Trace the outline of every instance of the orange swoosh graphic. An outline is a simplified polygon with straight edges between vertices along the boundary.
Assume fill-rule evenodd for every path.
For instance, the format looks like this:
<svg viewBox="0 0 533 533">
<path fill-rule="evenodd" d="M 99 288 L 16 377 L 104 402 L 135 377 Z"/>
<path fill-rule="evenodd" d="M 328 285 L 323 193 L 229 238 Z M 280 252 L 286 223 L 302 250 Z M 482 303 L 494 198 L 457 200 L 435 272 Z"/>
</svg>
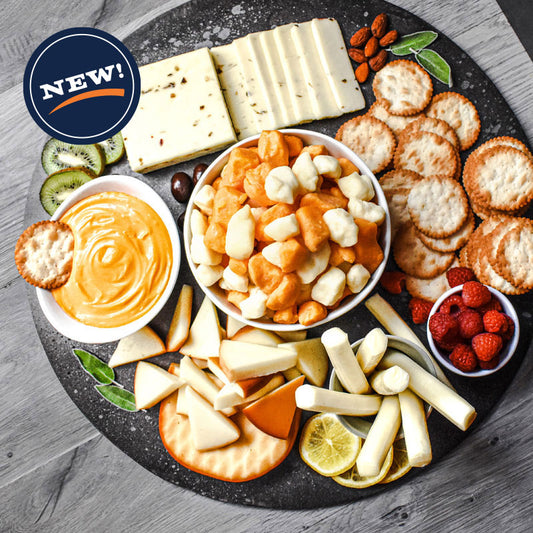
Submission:
<svg viewBox="0 0 533 533">
<path fill-rule="evenodd" d="M 68 99 L 57 106 L 49 113 L 49 115 L 62 108 L 76 102 L 87 99 L 104 96 L 122 96 L 123 98 L 125 92 L 124 89 L 98 89 L 79 94 Z"/>
</svg>

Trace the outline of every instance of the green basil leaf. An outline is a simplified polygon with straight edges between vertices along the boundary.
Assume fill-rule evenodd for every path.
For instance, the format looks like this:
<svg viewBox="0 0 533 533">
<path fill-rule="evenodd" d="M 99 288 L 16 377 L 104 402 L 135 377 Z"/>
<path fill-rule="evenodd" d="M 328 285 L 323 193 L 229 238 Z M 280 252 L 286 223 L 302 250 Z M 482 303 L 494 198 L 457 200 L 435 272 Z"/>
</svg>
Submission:
<svg viewBox="0 0 533 533">
<path fill-rule="evenodd" d="M 451 68 L 447 62 L 435 51 L 428 49 L 423 49 L 415 56 L 418 63 L 430 74 L 443 83 L 447 84 L 450 88 L 452 85 Z"/>
<path fill-rule="evenodd" d="M 106 400 L 120 408 L 127 411 L 137 411 L 135 403 L 135 397 L 133 393 L 117 386 L 111 385 L 96 385 L 95 388 Z"/>
<path fill-rule="evenodd" d="M 74 349 L 73 352 L 78 358 L 84 370 L 100 383 L 106 385 L 114 382 L 115 377 L 114 370 L 94 355 L 84 350 L 78 349 Z"/>
<path fill-rule="evenodd" d="M 433 43 L 438 36 L 437 32 L 429 31 L 422 31 L 403 36 L 395 43 L 390 47 L 390 51 L 397 56 L 405 56 L 411 54 L 413 50 L 417 51 L 422 49 Z"/>
</svg>

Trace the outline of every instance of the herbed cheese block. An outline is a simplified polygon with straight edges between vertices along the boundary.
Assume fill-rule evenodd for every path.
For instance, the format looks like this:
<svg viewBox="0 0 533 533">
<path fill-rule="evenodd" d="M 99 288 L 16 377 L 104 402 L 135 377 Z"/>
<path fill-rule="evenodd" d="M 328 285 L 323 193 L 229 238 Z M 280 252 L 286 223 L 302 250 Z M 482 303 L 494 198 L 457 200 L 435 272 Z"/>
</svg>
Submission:
<svg viewBox="0 0 533 533">
<path fill-rule="evenodd" d="M 137 172 L 148 172 L 216 151 L 236 140 L 232 125 L 209 50 L 204 48 L 140 67 L 141 95 L 136 112 L 122 132 L 131 169 Z"/>
</svg>

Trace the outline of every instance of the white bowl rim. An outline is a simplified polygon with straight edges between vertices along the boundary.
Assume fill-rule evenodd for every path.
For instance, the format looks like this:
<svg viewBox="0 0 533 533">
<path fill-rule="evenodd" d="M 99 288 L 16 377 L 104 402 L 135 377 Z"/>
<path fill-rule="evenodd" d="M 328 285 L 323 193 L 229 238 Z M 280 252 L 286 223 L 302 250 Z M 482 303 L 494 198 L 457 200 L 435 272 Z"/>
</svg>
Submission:
<svg viewBox="0 0 533 533">
<path fill-rule="evenodd" d="M 482 369 L 467 373 L 460 370 L 451 364 L 447 356 L 442 355 L 435 343 L 429 329 L 429 320 L 433 314 L 435 314 L 444 300 L 451 295 L 460 292 L 464 285 L 459 285 L 448 290 L 436 301 L 431 310 L 428 319 L 426 330 L 428 342 L 433 353 L 440 363 L 448 369 L 458 375 L 471 378 L 484 377 L 496 372 L 505 366 L 510 360 L 514 354 L 518 345 L 520 329 L 518 316 L 514 307 L 506 296 L 498 290 L 486 285 L 489 290 L 501 303 L 505 314 L 509 315 L 515 324 L 515 329 L 513 337 L 509 342 L 505 350 L 507 352 L 505 356 L 495 368 L 486 370 Z"/>
<path fill-rule="evenodd" d="M 183 232 L 185 253 L 194 278 L 206 296 L 222 311 L 236 320 L 251 326 L 274 331 L 295 331 L 308 329 L 328 323 L 338 318 L 354 308 L 365 300 L 375 287 L 384 271 L 388 260 L 391 243 L 391 226 L 390 215 L 386 199 L 377 179 L 361 158 L 346 146 L 328 135 L 310 130 L 291 128 L 278 130 L 282 133 L 303 137 L 307 136 L 316 138 L 311 144 L 319 143 L 333 147 L 343 153 L 342 157 L 348 158 L 360 169 L 361 173 L 369 176 L 373 184 L 378 202 L 385 210 L 386 216 L 383 224 L 384 230 L 381 237 L 384 257 L 380 265 L 372 275 L 364 289 L 344 304 L 329 312 L 326 318 L 309 326 L 304 326 L 298 323 L 294 324 L 280 324 L 270 321 L 244 319 L 235 307 L 228 303 L 211 289 L 203 285 L 196 275 L 196 267 L 190 255 L 190 243 L 191 239 L 190 226 L 191 213 L 194 208 L 194 199 L 213 171 L 221 171 L 224 161 L 234 148 L 252 144 L 259 139 L 260 134 L 253 135 L 230 146 L 215 159 L 204 172 L 195 187 L 187 206 L 185 214 Z"/>
<path fill-rule="evenodd" d="M 154 189 L 139 179 L 124 175 L 107 175 L 96 178 L 81 186 L 64 201 L 51 218 L 51 220 L 57 220 L 71 207 L 80 200 L 101 192 L 113 191 L 124 192 L 141 199 L 153 208 L 161 218 L 167 229 L 171 241 L 173 262 L 168 282 L 166 287 L 158 301 L 146 314 L 132 322 L 118 327 L 104 328 L 86 325 L 78 321 L 66 313 L 55 300 L 50 290 L 36 288 L 37 299 L 45 316 L 50 323 L 58 332 L 74 341 L 92 344 L 97 344 L 116 341 L 139 330 L 150 322 L 159 312 L 165 304 L 172 292 L 178 276 L 181 259 L 180 239 L 174 218 L 166 204 Z"/>
</svg>

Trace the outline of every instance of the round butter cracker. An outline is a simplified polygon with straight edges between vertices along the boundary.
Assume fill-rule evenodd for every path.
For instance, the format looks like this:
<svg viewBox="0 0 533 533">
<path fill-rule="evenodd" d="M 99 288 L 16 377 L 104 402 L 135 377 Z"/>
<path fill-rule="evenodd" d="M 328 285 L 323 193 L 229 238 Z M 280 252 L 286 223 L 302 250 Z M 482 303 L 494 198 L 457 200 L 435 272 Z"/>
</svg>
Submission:
<svg viewBox="0 0 533 533">
<path fill-rule="evenodd" d="M 444 253 L 457 251 L 466 245 L 474 230 L 475 226 L 475 219 L 472 211 L 468 209 L 468 215 L 466 221 L 458 231 L 447 237 L 441 238 L 436 238 L 430 237 L 421 232 L 417 232 L 417 235 L 425 245 L 435 251 Z"/>
<path fill-rule="evenodd" d="M 429 301 L 434 302 L 445 292 L 450 289 L 446 276 L 445 272 L 431 279 L 420 279 L 406 274 L 406 289 L 412 297 L 420 298 Z M 460 263 L 456 257 L 449 268 L 458 267 Z"/>
<path fill-rule="evenodd" d="M 446 139 L 457 150 L 459 150 L 459 141 L 454 129 L 449 124 L 443 120 L 427 116 L 423 115 L 407 125 L 400 134 L 408 136 L 414 132 L 423 131 L 437 134 Z"/>
<path fill-rule="evenodd" d="M 391 114 L 388 110 L 388 105 L 386 101 L 382 100 L 377 100 L 371 106 L 367 114 L 386 123 L 396 136 L 397 138 L 403 130 L 410 124 L 420 118 L 425 117 L 424 113 L 419 113 L 409 116 L 404 116 Z"/>
</svg>

